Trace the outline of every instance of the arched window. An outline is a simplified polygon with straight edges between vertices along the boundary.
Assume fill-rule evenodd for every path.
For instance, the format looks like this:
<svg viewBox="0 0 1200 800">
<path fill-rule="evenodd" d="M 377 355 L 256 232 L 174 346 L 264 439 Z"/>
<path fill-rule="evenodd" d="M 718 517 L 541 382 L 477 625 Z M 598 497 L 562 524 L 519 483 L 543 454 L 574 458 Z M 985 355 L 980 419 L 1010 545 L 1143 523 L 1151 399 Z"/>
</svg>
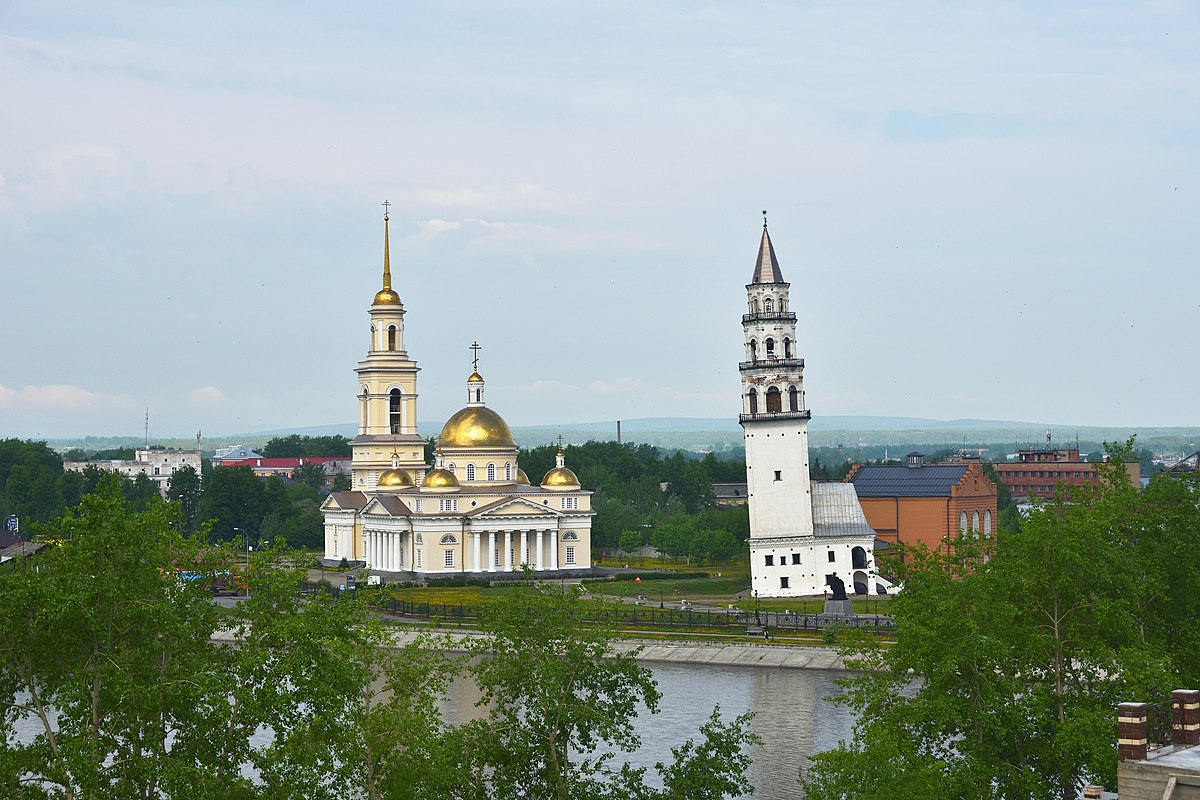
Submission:
<svg viewBox="0 0 1200 800">
<path fill-rule="evenodd" d="M 440 544 L 444 545 L 449 544 L 457 544 L 457 539 L 455 535 L 451 534 L 444 534 L 440 540 Z"/>
<path fill-rule="evenodd" d="M 361 432 L 365 434 L 369 423 L 369 411 L 368 398 L 369 392 L 368 387 L 364 385 L 361 390 L 360 417 Z"/>
<path fill-rule="evenodd" d="M 753 415 L 758 413 L 758 395 L 756 389 L 752 388 L 748 392 L 749 406 L 749 413 Z"/>
<path fill-rule="evenodd" d="M 980 516 L 977 510 L 972 513 L 972 520 L 971 527 L 973 531 L 978 531 L 980 528 Z"/>
<path fill-rule="evenodd" d="M 764 300 L 763 304 L 764 312 L 768 314 L 772 313 L 773 307 L 773 303 L 772 299 L 768 297 Z"/>
<path fill-rule="evenodd" d="M 780 298 L 779 303 L 779 312 L 783 314 L 786 310 L 786 306 L 787 302 L 786 298 Z"/>
<path fill-rule="evenodd" d="M 773 338 L 767 338 L 765 341 L 765 352 L 767 358 L 775 358 L 775 342 Z"/>
<path fill-rule="evenodd" d="M 390 325 L 387 330 L 387 348 L 390 352 L 396 350 L 397 340 L 397 327 L 394 325 Z"/>
<path fill-rule="evenodd" d="M 792 342 L 789 338 L 785 337 L 783 341 L 784 349 L 784 358 L 788 359 L 792 358 Z"/>
<path fill-rule="evenodd" d="M 456 465 L 453 463 L 449 463 L 447 466 L 448 471 L 452 474 L 456 474 Z"/>
<path fill-rule="evenodd" d="M 755 314 L 759 313 L 759 303 L 758 299 L 753 299 L 751 302 L 752 313 Z"/>
<path fill-rule="evenodd" d="M 990 509 L 985 509 L 983 520 L 983 532 L 985 536 L 990 535 L 992 522 Z"/>
<path fill-rule="evenodd" d="M 967 511 L 962 511 L 960 517 L 960 531 L 967 531 L 968 522 Z"/>
<path fill-rule="evenodd" d="M 757 343 L 755 339 L 751 339 L 749 343 L 750 357 L 751 362 L 757 362 Z"/>
<path fill-rule="evenodd" d="M 505 463 L 505 480 L 508 481 L 512 480 L 512 467 L 511 463 Z"/>
<path fill-rule="evenodd" d="M 798 389 L 794 386 L 790 386 L 788 390 L 789 407 L 789 411 L 794 412 L 799 412 L 799 394 Z"/>
<path fill-rule="evenodd" d="M 496 467 L 494 463 L 489 463 L 487 466 L 487 481 L 496 481 Z"/>
<path fill-rule="evenodd" d="M 780 412 L 782 409 L 782 395 L 777 387 L 772 386 L 768 389 L 766 397 L 766 409 L 768 413 L 773 412 Z"/>
<path fill-rule="evenodd" d="M 475 466 L 472 462 L 466 465 L 466 481 L 475 481 Z"/>
<path fill-rule="evenodd" d="M 563 534 L 562 539 L 565 541 L 575 541 L 579 539 L 576 533 L 571 531 L 568 531 Z"/>
<path fill-rule="evenodd" d="M 393 388 L 389 394 L 389 429 L 392 434 L 401 434 L 401 420 L 402 416 L 401 393 L 399 389 Z"/>
</svg>

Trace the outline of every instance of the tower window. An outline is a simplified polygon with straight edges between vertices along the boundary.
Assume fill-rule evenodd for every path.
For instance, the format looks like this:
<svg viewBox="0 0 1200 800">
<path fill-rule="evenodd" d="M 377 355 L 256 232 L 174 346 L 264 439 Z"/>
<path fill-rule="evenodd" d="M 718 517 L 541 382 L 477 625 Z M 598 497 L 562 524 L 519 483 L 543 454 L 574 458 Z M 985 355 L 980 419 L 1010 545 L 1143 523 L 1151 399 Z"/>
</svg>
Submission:
<svg viewBox="0 0 1200 800">
<path fill-rule="evenodd" d="M 801 564 L 801 553 L 793 553 L 791 557 L 792 557 L 792 564 L 797 565 Z"/>
<path fill-rule="evenodd" d="M 489 463 L 486 468 L 487 472 L 487 481 L 496 481 L 496 467 L 494 463 Z"/>
<path fill-rule="evenodd" d="M 753 415 L 758 413 L 758 396 L 757 391 L 753 388 L 751 388 L 748 393 L 749 405 L 749 413 Z"/>
<path fill-rule="evenodd" d="M 505 468 L 505 480 L 508 481 L 512 480 L 512 467 L 511 463 L 506 463 Z"/>
<path fill-rule="evenodd" d="M 749 343 L 750 357 L 751 361 L 756 363 L 757 359 L 757 343 L 755 339 L 751 339 Z"/>
<path fill-rule="evenodd" d="M 475 465 L 470 463 L 466 465 L 466 481 L 475 481 Z"/>
<path fill-rule="evenodd" d="M 773 303 L 771 298 L 766 298 L 763 305 L 764 309 L 764 312 L 768 314 L 772 313 L 773 307 Z"/>
<path fill-rule="evenodd" d="M 784 349 L 784 358 L 788 359 L 792 358 L 792 342 L 789 337 L 785 337 L 783 341 Z"/>
<path fill-rule="evenodd" d="M 766 411 L 769 413 L 782 411 L 782 395 L 777 387 L 772 386 L 768 389 L 766 397 Z"/>
<path fill-rule="evenodd" d="M 456 465 L 453 463 L 449 463 L 447 466 L 448 471 L 452 474 L 456 474 Z"/>
<path fill-rule="evenodd" d="M 828 562 L 833 563 L 836 561 L 836 556 L 835 551 L 831 550 L 827 550 L 827 556 Z"/>
<path fill-rule="evenodd" d="M 775 358 L 775 342 L 773 338 L 769 338 L 765 340 L 765 346 L 766 356 L 769 358 Z"/>
<path fill-rule="evenodd" d="M 785 589 L 789 588 L 789 577 L 785 576 L 780 576 L 780 588 Z"/>
<path fill-rule="evenodd" d="M 795 386 L 791 386 L 788 391 L 789 403 L 789 410 L 793 412 L 799 411 L 799 394 L 798 390 Z"/>
<path fill-rule="evenodd" d="M 402 417 L 401 394 L 400 390 L 393 388 L 389 394 L 389 429 L 392 434 L 401 434 Z"/>
<path fill-rule="evenodd" d="M 397 327 L 394 325 L 390 325 L 387 330 L 387 348 L 389 351 L 393 351 L 397 349 Z"/>
<path fill-rule="evenodd" d="M 765 560 L 765 566 L 774 566 L 774 557 L 771 553 L 764 556 Z"/>
<path fill-rule="evenodd" d="M 777 481 L 781 481 L 782 479 L 782 471 L 778 470 L 774 471 L 774 480 Z"/>
</svg>

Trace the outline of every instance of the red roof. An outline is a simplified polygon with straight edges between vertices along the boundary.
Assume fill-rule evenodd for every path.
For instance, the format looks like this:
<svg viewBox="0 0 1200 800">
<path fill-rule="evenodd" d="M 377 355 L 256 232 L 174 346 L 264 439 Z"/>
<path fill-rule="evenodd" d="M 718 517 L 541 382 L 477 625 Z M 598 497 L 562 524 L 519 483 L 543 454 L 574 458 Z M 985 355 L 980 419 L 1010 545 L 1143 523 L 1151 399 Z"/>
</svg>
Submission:
<svg viewBox="0 0 1200 800">
<path fill-rule="evenodd" d="M 226 460 L 221 462 L 220 466 L 229 467 L 247 466 L 253 468 L 270 468 L 293 469 L 303 464 L 322 464 L 328 462 L 347 463 L 351 461 L 351 457 L 318 457 L 286 458 L 254 458 L 235 460 Z"/>
</svg>

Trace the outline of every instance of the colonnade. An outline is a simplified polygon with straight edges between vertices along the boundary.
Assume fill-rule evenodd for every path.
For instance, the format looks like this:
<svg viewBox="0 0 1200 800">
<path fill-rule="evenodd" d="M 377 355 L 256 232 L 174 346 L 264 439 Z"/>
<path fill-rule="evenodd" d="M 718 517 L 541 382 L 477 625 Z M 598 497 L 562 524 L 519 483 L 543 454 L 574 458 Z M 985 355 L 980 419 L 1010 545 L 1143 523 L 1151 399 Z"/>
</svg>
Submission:
<svg viewBox="0 0 1200 800">
<path fill-rule="evenodd" d="M 364 534 L 364 559 L 372 570 L 396 572 L 409 569 L 406 552 L 408 548 L 408 532 L 387 532 L 367 530 Z"/>
<path fill-rule="evenodd" d="M 511 572 L 527 565 L 536 571 L 559 569 L 558 556 L 558 530 L 504 530 L 500 531 L 473 531 L 468 533 L 467 559 L 466 570 L 473 572 Z"/>
</svg>

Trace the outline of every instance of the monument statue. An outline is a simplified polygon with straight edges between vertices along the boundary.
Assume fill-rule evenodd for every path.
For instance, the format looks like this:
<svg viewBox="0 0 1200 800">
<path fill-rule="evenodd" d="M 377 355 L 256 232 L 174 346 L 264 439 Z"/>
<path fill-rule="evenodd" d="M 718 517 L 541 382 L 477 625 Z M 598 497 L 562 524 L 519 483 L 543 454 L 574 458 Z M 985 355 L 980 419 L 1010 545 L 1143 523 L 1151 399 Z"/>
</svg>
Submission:
<svg viewBox="0 0 1200 800">
<path fill-rule="evenodd" d="M 848 599 L 846 594 L 845 583 L 834 573 L 826 577 L 826 583 L 831 589 L 832 594 L 830 599 L 836 601 L 843 601 Z"/>
</svg>

